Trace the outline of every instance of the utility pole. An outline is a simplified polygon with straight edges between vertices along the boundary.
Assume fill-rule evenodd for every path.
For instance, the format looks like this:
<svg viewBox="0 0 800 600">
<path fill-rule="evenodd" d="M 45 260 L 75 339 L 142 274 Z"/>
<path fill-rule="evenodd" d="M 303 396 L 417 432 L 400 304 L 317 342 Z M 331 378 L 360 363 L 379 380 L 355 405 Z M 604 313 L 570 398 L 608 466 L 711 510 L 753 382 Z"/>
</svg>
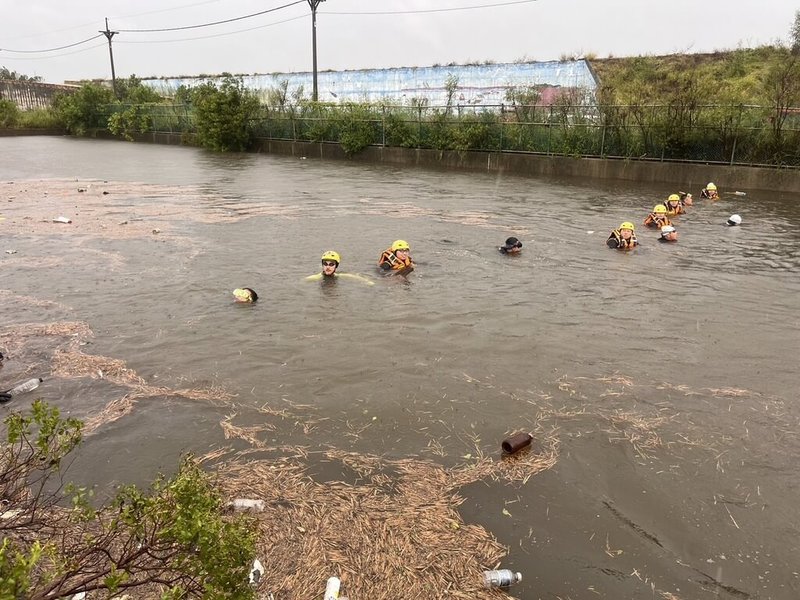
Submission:
<svg viewBox="0 0 800 600">
<path fill-rule="evenodd" d="M 98 31 L 103 34 L 107 37 L 108 43 L 111 67 L 112 79 L 112 86 L 115 96 L 117 95 L 116 81 L 112 45 L 112 40 L 113 36 L 117 34 L 117 31 L 110 31 L 108 25 L 108 20 L 109 19 L 105 18 L 105 22 L 106 26 L 105 30 Z"/>
<path fill-rule="evenodd" d="M 312 101 L 316 102 L 318 99 L 317 66 L 316 32 L 316 10 L 319 4 L 325 0 L 307 0 L 311 8 L 312 14 L 312 42 L 313 64 L 313 84 Z"/>
</svg>

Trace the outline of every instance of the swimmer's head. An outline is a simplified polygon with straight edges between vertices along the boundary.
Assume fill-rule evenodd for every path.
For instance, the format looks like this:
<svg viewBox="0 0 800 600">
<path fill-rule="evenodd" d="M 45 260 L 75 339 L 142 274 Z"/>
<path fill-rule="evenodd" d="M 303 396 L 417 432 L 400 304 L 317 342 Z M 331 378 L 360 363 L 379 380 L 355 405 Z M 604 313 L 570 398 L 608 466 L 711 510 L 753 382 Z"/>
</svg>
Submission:
<svg viewBox="0 0 800 600">
<path fill-rule="evenodd" d="M 251 303 L 256 302 L 258 298 L 258 294 L 254 290 L 250 288 L 238 288 L 232 291 L 236 302 Z"/>
<path fill-rule="evenodd" d="M 331 250 L 326 252 L 321 256 L 322 270 L 323 275 L 328 276 L 333 276 L 339 265 L 341 259 L 339 254 L 336 252 Z"/>
<path fill-rule="evenodd" d="M 677 233 L 676 228 L 670 225 L 666 225 L 661 227 L 661 237 L 669 241 L 677 241 Z"/>
<path fill-rule="evenodd" d="M 506 253 L 516 253 L 520 252 L 523 245 L 521 241 L 517 240 L 519 239 L 513 236 L 506 239 L 505 244 L 499 248 L 501 252 Z"/>
</svg>

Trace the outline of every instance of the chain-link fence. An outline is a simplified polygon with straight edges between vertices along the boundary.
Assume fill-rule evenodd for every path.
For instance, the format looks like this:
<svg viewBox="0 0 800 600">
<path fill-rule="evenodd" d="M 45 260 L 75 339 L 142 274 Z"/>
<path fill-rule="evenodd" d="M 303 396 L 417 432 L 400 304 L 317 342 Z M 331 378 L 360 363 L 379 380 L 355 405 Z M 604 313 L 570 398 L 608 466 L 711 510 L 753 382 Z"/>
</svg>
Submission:
<svg viewBox="0 0 800 600">
<path fill-rule="evenodd" d="M 262 107 L 259 115 L 251 120 L 252 133 L 256 138 L 279 140 L 340 143 L 347 152 L 354 153 L 370 145 L 464 151 L 468 150 L 664 161 L 682 161 L 736 165 L 800 167 L 800 109 L 751 106 L 584 105 L 580 104 L 467 106 L 382 106 L 359 104 L 335 105 L 308 103 L 281 107 Z M 196 124 L 192 109 L 187 105 L 148 106 L 148 130 L 158 132 L 193 132 Z"/>
</svg>

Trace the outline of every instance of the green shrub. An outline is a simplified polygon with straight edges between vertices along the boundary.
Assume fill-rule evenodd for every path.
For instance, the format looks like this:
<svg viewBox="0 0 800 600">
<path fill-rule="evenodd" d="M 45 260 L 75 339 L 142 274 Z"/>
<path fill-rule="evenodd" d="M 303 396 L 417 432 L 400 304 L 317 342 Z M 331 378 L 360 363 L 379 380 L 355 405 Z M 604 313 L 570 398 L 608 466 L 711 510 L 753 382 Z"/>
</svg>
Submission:
<svg viewBox="0 0 800 600">
<path fill-rule="evenodd" d="M 338 131 L 335 116 L 332 107 L 322 103 L 314 102 L 302 102 L 299 106 L 298 117 L 295 123 L 295 132 L 298 139 L 317 143 L 329 141 L 336 141 L 338 138 Z"/>
<path fill-rule="evenodd" d="M 114 102 L 114 96 L 113 91 L 105 87 L 93 84 L 85 84 L 75 93 L 57 95 L 54 100 L 54 110 L 57 117 L 64 125 L 71 134 L 83 135 L 91 131 L 106 128 L 108 124 L 108 106 Z"/>
<path fill-rule="evenodd" d="M 349 156 L 356 154 L 375 142 L 376 132 L 374 118 L 368 106 L 362 106 L 354 104 L 349 104 L 339 109 L 337 118 L 338 140 L 345 153 Z"/>
<path fill-rule="evenodd" d="M 245 151 L 253 140 L 253 121 L 257 116 L 259 108 L 259 101 L 253 93 L 245 88 L 240 78 L 226 77 L 219 88 L 211 83 L 202 84 L 191 91 L 192 104 L 194 108 L 197 140 L 200 145 L 216 151 Z"/>
<path fill-rule="evenodd" d="M 10 100 L 4 99 L 0 99 L 0 127 L 14 127 L 17 123 L 19 118 L 20 112 L 15 103 Z"/>
<path fill-rule="evenodd" d="M 136 590 L 138 586 L 160 586 L 163 597 L 251 600 L 254 594 L 248 583 L 248 571 L 255 552 L 255 533 L 251 522 L 244 517 L 230 518 L 222 514 L 222 497 L 214 482 L 190 456 L 183 460 L 177 473 L 170 478 L 160 476 L 146 492 L 130 485 L 119 489 L 109 503 L 96 508 L 89 503 L 91 491 L 64 484 L 62 462 L 81 442 L 82 423 L 74 418 L 62 419 L 58 410 L 38 400 L 33 403 L 30 416 L 15 412 L 5 418 L 6 440 L 0 447 L 0 491 L 4 500 L 12 503 L 17 514 L 0 519 L 0 598 L 66 598 L 87 589 L 101 597 L 111 597 L 122 589 Z"/>
<path fill-rule="evenodd" d="M 452 149 L 460 151 L 473 150 L 484 150 L 493 149 L 499 146 L 499 128 L 497 115 L 487 111 L 477 115 L 468 115 L 461 118 L 453 125 L 452 140 Z"/>
<path fill-rule="evenodd" d="M 418 128 L 416 116 L 412 116 L 401 110 L 391 111 L 391 113 L 388 108 L 383 123 L 385 138 L 385 142 L 387 146 L 396 146 L 410 148 L 417 147 L 419 143 Z"/>
<path fill-rule="evenodd" d="M 108 120 L 108 129 L 115 135 L 123 137 L 129 141 L 134 141 L 134 134 L 142 133 L 148 130 L 150 122 L 150 118 L 146 106 L 140 105 L 128 105 L 127 107 L 120 106 L 121 110 L 118 110 L 111 115 Z"/>
</svg>

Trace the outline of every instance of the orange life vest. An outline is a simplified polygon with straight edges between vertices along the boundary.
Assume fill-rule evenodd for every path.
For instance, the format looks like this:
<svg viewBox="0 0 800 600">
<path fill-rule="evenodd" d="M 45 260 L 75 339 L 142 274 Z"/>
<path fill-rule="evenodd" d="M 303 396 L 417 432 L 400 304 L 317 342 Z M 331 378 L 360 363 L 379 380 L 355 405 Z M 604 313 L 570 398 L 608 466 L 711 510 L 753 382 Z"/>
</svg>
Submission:
<svg viewBox="0 0 800 600">
<path fill-rule="evenodd" d="M 614 238 L 617 242 L 617 249 L 629 249 L 639 245 L 634 232 L 632 232 L 631 238 L 627 240 L 623 238 L 619 229 L 614 229 L 608 239 Z"/>
<path fill-rule="evenodd" d="M 378 265 L 380 268 L 384 268 L 384 264 L 388 264 L 391 265 L 391 270 L 402 270 L 412 266 L 412 261 L 410 255 L 404 260 L 397 256 L 390 248 L 384 251 L 379 258 Z"/>
<path fill-rule="evenodd" d="M 644 221 L 644 225 L 651 228 L 660 228 L 666 225 L 672 225 L 666 214 L 662 214 L 650 213 Z"/>
<path fill-rule="evenodd" d="M 676 216 L 682 214 L 686 212 L 682 204 L 678 201 L 677 205 L 673 207 L 667 202 L 667 216 Z"/>
</svg>

